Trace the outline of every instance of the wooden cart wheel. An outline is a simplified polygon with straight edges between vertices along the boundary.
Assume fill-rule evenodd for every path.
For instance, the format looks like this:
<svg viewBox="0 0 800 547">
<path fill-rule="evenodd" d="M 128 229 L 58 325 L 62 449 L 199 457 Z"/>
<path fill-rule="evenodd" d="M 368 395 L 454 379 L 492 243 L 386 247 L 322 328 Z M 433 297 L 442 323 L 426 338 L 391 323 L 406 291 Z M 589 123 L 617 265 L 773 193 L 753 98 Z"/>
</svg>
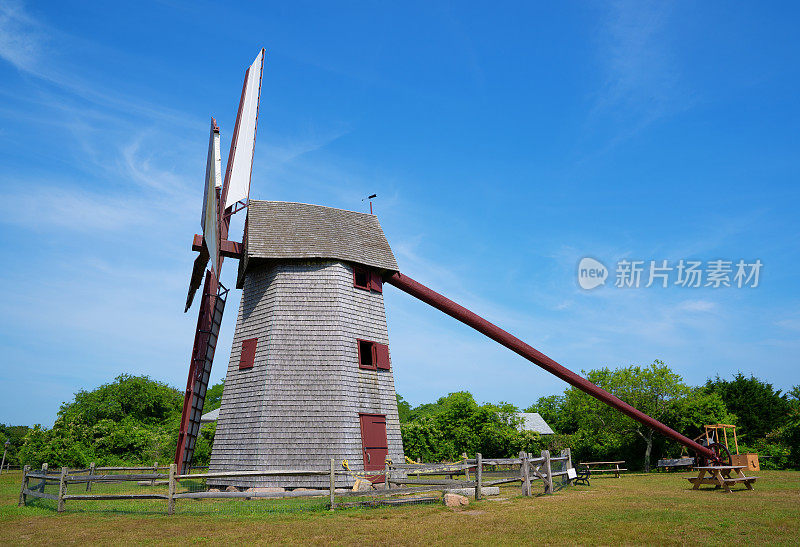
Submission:
<svg viewBox="0 0 800 547">
<path fill-rule="evenodd" d="M 712 450 L 717 456 L 719 464 L 731 466 L 732 464 L 732 459 L 729 451 L 726 446 L 720 443 L 715 443 L 708 444 L 708 448 Z M 714 462 L 708 462 L 705 464 L 712 463 Z"/>
</svg>

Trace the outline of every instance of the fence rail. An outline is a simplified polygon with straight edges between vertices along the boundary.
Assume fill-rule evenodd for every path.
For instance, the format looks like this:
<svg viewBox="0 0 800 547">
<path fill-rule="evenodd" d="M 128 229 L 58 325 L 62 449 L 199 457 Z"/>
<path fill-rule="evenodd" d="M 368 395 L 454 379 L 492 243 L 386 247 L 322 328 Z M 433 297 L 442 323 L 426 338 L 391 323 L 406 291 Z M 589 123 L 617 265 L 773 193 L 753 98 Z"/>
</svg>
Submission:
<svg viewBox="0 0 800 547">
<path fill-rule="evenodd" d="M 542 480 L 545 495 L 552 493 L 554 488 L 553 481 L 554 477 L 565 477 L 572 466 L 570 449 L 564 449 L 559 456 L 552 457 L 546 449 L 537 457 L 523 452 L 516 458 L 484 458 L 478 453 L 474 459 L 464 458 L 461 462 L 440 464 L 411 464 L 387 465 L 384 471 L 386 489 L 392 493 L 391 486 L 423 485 L 432 487 L 436 486 L 443 490 L 457 488 L 461 489 L 474 488 L 476 499 L 481 499 L 484 487 L 520 482 L 523 495 L 531 496 L 531 481 Z M 486 467 L 496 468 L 501 466 L 514 468 L 501 470 L 499 477 L 495 471 L 489 480 L 484 480 L 484 471 Z M 450 478 L 420 478 L 420 475 L 448 475 Z M 464 479 L 452 479 L 453 475 L 463 473 Z M 470 471 L 475 472 L 475 480 L 470 480 Z M 553 468 L 553 463 L 557 463 L 558 471 Z"/>
<path fill-rule="evenodd" d="M 157 461 L 153 466 L 133 467 L 98 467 L 93 464 L 88 468 L 49 470 L 45 463 L 39 471 L 24 466 L 19 499 L 19 506 L 26 505 L 28 497 L 56 501 L 58 513 L 65 512 L 65 501 L 95 500 L 163 500 L 167 502 L 167 514 L 174 514 L 176 501 L 191 499 L 245 499 L 311 498 L 328 497 L 330 510 L 338 506 L 349 507 L 354 503 L 337 504 L 336 499 L 363 498 L 384 498 L 388 504 L 404 503 L 410 500 L 387 499 L 398 496 L 436 492 L 446 492 L 455 489 L 474 489 L 475 498 L 480 500 L 486 487 L 519 482 L 524 496 L 530 496 L 532 481 L 542 480 L 545 495 L 553 493 L 553 478 L 567 475 L 567 469 L 572 467 L 570 449 L 565 449 L 556 457 L 551 457 L 548 451 L 542 451 L 540 456 L 523 453 L 517 458 L 497 458 L 483 459 L 479 453 L 474 459 L 465 458 L 457 463 L 395 464 L 387 460 L 383 473 L 383 489 L 344 491 L 335 488 L 337 477 L 347 476 L 362 479 L 364 475 L 336 468 L 336 462 L 331 458 L 329 470 L 309 469 L 290 469 L 247 471 L 209 472 L 178 474 L 177 466 L 159 467 Z M 329 489 L 307 489 L 277 492 L 248 489 L 248 491 L 197 491 L 177 492 L 180 480 L 224 479 L 269 476 L 330 476 Z M 143 486 L 167 485 L 167 492 L 127 493 L 91 493 L 92 483 L 133 482 Z M 86 484 L 86 494 L 67 493 L 68 484 Z M 57 485 L 57 493 L 44 492 L 46 484 Z M 488 468 L 494 469 L 484 478 L 484 471 Z M 166 474 L 157 472 L 164 469 L 169 470 Z"/>
</svg>

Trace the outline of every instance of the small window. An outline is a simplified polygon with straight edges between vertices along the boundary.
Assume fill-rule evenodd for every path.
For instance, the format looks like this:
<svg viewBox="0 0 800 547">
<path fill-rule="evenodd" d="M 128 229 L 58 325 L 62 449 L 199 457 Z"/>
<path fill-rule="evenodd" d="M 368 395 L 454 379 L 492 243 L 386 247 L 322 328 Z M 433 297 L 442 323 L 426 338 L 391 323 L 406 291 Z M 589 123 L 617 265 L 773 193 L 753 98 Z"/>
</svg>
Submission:
<svg viewBox="0 0 800 547">
<path fill-rule="evenodd" d="M 371 280 L 370 271 L 362 267 L 354 266 L 353 270 L 354 280 L 354 287 L 366 290 L 370 290 Z"/>
<path fill-rule="evenodd" d="M 239 366 L 239 370 L 253 368 L 254 362 L 257 344 L 257 338 L 252 338 L 243 341 L 241 349 Z"/>
<path fill-rule="evenodd" d="M 376 363 L 377 359 L 375 353 L 375 343 L 370 341 L 362 340 L 358 340 L 358 356 L 359 368 L 372 370 L 376 370 Z"/>
<path fill-rule="evenodd" d="M 382 293 L 382 277 L 380 273 L 360 266 L 353 266 L 354 287 L 365 290 L 374 291 Z"/>
<path fill-rule="evenodd" d="M 360 369 L 374 370 L 379 369 L 386 370 L 390 370 L 390 363 L 388 345 L 382 344 L 376 342 L 364 340 L 357 340 L 358 348 L 358 361 Z"/>
</svg>

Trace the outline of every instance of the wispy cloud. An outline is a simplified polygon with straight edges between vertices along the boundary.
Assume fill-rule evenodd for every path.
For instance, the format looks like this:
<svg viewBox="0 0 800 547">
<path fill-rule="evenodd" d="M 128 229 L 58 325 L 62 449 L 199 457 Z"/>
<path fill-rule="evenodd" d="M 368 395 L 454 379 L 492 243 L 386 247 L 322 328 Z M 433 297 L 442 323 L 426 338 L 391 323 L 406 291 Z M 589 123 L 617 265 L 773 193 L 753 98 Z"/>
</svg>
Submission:
<svg viewBox="0 0 800 547">
<path fill-rule="evenodd" d="M 693 312 L 708 312 L 713 310 L 717 307 L 716 303 L 712 302 L 708 300 L 688 300 L 683 302 L 678 305 L 678 309 Z"/>
<path fill-rule="evenodd" d="M 21 70 L 32 73 L 37 71 L 42 47 L 46 40 L 46 35 L 40 31 L 39 27 L 35 21 L 26 14 L 22 2 L 14 0 L 6 0 L 0 6 L 0 58 L 4 59 Z"/>
<path fill-rule="evenodd" d="M 671 43 L 666 23 L 668 19 L 670 6 L 663 3 L 631 1 L 619 1 L 609 4 L 605 30 L 603 63 L 606 74 L 606 79 L 597 100 L 597 109 L 611 108 L 617 110 L 635 108 L 645 121 L 658 117 L 680 100 L 679 84 L 680 74 L 675 61 L 669 51 Z"/>
<path fill-rule="evenodd" d="M 145 224 L 153 220 L 147 211 L 151 210 L 145 201 L 131 198 L 114 197 L 104 194 L 60 186 L 38 185 L 27 184 L 10 189 L 2 201 L 0 217 L 4 223 L 14 224 L 35 231 L 45 231 L 55 229 L 67 229 L 80 232 L 102 230 L 121 230 Z"/>
<path fill-rule="evenodd" d="M 601 79 L 586 121 L 587 135 L 602 130 L 606 135 L 600 148 L 592 153 L 590 157 L 604 154 L 621 143 L 633 137 L 657 120 L 688 108 L 695 102 L 694 94 L 682 77 L 679 62 L 672 53 L 675 40 L 673 26 L 669 25 L 671 13 L 671 4 L 648 1 L 620 0 L 606 5 L 598 39 L 598 56 Z"/>
<path fill-rule="evenodd" d="M 78 40 L 65 32 L 47 26 L 29 15 L 23 3 L 17 0 L 9 0 L 0 5 L 0 57 L 22 72 L 54 86 L 61 91 L 78 97 L 91 103 L 115 110 L 117 114 L 125 117 L 134 114 L 178 126 L 198 129 L 205 126 L 199 119 L 173 109 L 128 96 L 118 88 L 103 87 L 99 81 L 87 81 L 70 61 L 69 50 Z M 52 45 L 57 39 L 58 49 Z"/>
</svg>

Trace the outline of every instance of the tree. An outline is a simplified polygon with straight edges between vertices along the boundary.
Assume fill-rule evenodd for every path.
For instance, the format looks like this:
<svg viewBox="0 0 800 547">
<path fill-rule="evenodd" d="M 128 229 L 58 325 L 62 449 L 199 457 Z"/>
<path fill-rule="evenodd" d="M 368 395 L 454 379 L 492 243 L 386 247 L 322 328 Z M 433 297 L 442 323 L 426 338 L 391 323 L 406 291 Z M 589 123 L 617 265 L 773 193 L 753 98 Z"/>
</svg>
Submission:
<svg viewBox="0 0 800 547">
<path fill-rule="evenodd" d="M 397 394 L 396 396 L 399 420 L 401 424 L 408 422 L 411 416 L 411 405 L 406 401 L 405 401 L 401 395 Z"/>
<path fill-rule="evenodd" d="M 9 444 L 6 456 L 6 463 L 10 465 L 16 466 L 20 465 L 18 453 L 24 442 L 24 438 L 30 429 L 28 426 L 15 426 L 0 424 L 0 451 L 5 446 L 5 442 L 9 440 Z"/>
<path fill-rule="evenodd" d="M 53 427 L 49 430 L 38 425 L 27 433 L 19 453 L 20 462 L 35 465 L 47 462 L 52 466 L 86 467 L 92 461 L 105 465 L 151 463 L 155 460 L 165 461 L 171 459 L 174 451 L 183 398 L 179 391 L 163 383 L 148 378 L 122 374 L 112 382 L 90 391 L 82 390 L 75 394 L 74 401 L 62 404 Z"/>
<path fill-rule="evenodd" d="M 219 383 L 215 384 L 207 389 L 202 413 L 207 413 L 220 408 L 224 387 L 224 378 Z"/>
<path fill-rule="evenodd" d="M 655 446 L 666 446 L 664 441 L 655 437 L 653 430 L 602 402 L 574 387 L 569 387 L 563 395 L 540 399 L 532 408 L 548 417 L 561 433 L 571 434 L 573 442 L 579 450 L 585 452 L 580 456 L 592 458 L 619 457 L 643 449 L 643 468 L 649 472 Z M 633 366 L 615 369 L 603 368 L 589 371 L 587 375 L 588 380 L 628 403 L 642 412 L 679 430 L 698 427 L 697 423 L 713 417 L 720 419 L 726 415 L 724 406 L 719 398 L 698 399 L 698 393 L 685 384 L 681 377 L 661 361 L 657 360 L 647 367 Z"/>
<path fill-rule="evenodd" d="M 505 457 L 515 455 L 521 450 L 533 451 L 540 443 L 538 434 L 520 431 L 519 426 L 521 421 L 517 416 L 518 408 L 508 403 L 478 405 L 471 393 L 462 391 L 443 396 L 435 403 L 425 404 L 411 409 L 408 421 L 400 425 L 406 454 L 413 458 L 422 458 L 428 461 L 455 461 L 464 453 L 472 455 L 479 452 L 488 457 Z"/>
<path fill-rule="evenodd" d="M 718 376 L 713 380 L 708 379 L 705 388 L 708 392 L 717 394 L 722 398 L 729 412 L 735 414 L 737 418 L 736 425 L 740 427 L 737 431 L 737 435 L 745 442 L 752 442 L 785 424 L 790 410 L 790 403 L 787 396 L 779 390 L 775 390 L 772 385 L 752 376 L 747 378 L 740 372 L 734 376 L 733 380 L 723 380 Z"/>
</svg>

